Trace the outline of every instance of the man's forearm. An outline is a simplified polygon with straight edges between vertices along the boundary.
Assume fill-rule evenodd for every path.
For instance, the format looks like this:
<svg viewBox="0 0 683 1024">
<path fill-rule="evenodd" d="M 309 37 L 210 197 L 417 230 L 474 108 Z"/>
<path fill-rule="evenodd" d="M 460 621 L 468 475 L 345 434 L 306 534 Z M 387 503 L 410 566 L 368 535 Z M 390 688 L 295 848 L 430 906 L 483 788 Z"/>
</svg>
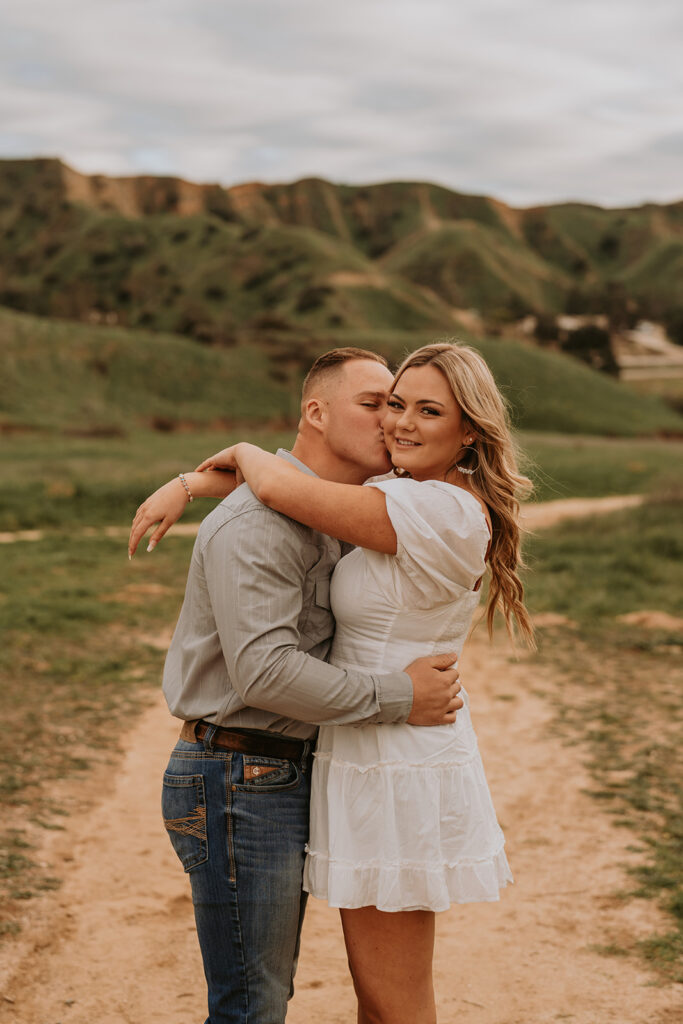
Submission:
<svg viewBox="0 0 683 1024">
<path fill-rule="evenodd" d="M 236 656 L 232 672 L 233 684 L 246 704 L 313 724 L 343 725 L 405 722 L 410 714 L 413 701 L 413 687 L 409 676 L 404 672 L 373 674 L 333 666 L 291 646 L 267 646 L 261 652 L 243 651 Z"/>
</svg>

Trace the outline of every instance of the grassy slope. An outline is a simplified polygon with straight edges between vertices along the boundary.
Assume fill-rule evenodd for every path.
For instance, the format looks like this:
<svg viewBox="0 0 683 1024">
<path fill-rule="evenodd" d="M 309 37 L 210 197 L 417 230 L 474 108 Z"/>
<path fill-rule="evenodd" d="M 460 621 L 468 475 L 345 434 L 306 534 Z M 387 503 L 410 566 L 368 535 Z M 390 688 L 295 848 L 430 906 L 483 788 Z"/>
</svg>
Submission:
<svg viewBox="0 0 683 1024">
<path fill-rule="evenodd" d="M 328 332 L 326 337 L 265 331 L 227 349 L 208 348 L 180 337 L 118 328 L 90 327 L 0 311 L 0 339 L 4 384 L 0 397 L 0 422 L 64 430 L 92 430 L 149 425 L 155 417 L 171 423 L 209 424 L 215 420 L 249 422 L 297 418 L 297 389 L 308 364 L 317 355 L 334 345 L 355 344 L 375 348 L 396 362 L 413 347 L 435 339 L 435 333 Z M 683 433 L 683 419 L 653 396 L 640 395 L 564 356 L 501 340 L 476 341 L 511 405 L 515 425 L 522 429 L 621 436 Z"/>
<path fill-rule="evenodd" d="M 588 498 L 609 495 L 640 494 L 674 495 L 683 491 L 683 441 L 668 441 L 641 439 L 604 438 L 572 435 L 557 435 L 524 431 L 519 437 L 523 455 L 522 465 L 534 483 L 533 501 L 549 501 L 572 497 Z"/>
<path fill-rule="evenodd" d="M 246 434 L 269 447 L 292 444 L 301 366 L 281 361 L 284 351 L 252 344 L 224 350 L 208 349 L 182 338 L 114 328 L 87 328 L 2 312 L 0 326 L 5 387 L 0 392 L 0 422 L 42 428 L 4 435 L 1 456 L 4 485 L 0 530 L 69 524 L 127 524 L 135 507 L 163 480 L 196 464 L 201 458 Z M 653 399 L 643 398 L 566 358 L 497 340 L 478 343 L 511 402 L 516 423 L 524 427 L 521 442 L 530 459 L 526 469 L 535 481 L 537 499 L 674 489 L 681 484 L 682 442 L 630 437 L 632 433 L 652 434 L 665 429 L 681 431 L 681 420 Z M 397 362 L 409 345 L 432 339 L 390 332 L 369 337 L 346 334 L 335 338 L 339 343 L 369 343 Z M 611 438 L 586 436 L 588 429 L 623 435 Z M 273 434 L 274 419 L 288 429 Z M 562 438 L 557 432 L 563 429 L 575 432 Z M 157 426 L 177 429 L 150 429 L 156 417 Z M 199 517 L 206 507 L 191 510 Z"/>
<path fill-rule="evenodd" d="M 560 273 L 554 271 L 518 238 L 500 235 L 495 229 L 472 222 L 445 224 L 441 229 L 423 234 L 410 245 L 389 253 L 383 263 L 385 268 L 432 289 L 455 307 L 472 306 L 494 314 L 517 308 L 560 311 L 568 283 Z"/>
<path fill-rule="evenodd" d="M 212 349 L 178 336 L 114 328 L 98 328 L 0 312 L 0 348 L 4 384 L 0 396 L 0 420 L 5 423 L 73 431 L 124 430 L 134 424 L 150 424 L 154 419 L 205 424 L 217 418 L 254 421 L 289 417 L 294 413 L 286 373 L 284 382 L 273 380 L 273 366 L 262 348 L 241 345 L 225 350 Z"/>
<path fill-rule="evenodd" d="M 624 385 L 558 353 L 544 351 L 503 340 L 477 341 L 472 343 L 481 350 L 512 407 L 514 423 L 521 429 L 622 436 L 637 436 L 659 431 L 680 433 L 681 417 L 664 406 L 660 401 L 644 404 L 645 395 L 637 395 Z"/>
</svg>

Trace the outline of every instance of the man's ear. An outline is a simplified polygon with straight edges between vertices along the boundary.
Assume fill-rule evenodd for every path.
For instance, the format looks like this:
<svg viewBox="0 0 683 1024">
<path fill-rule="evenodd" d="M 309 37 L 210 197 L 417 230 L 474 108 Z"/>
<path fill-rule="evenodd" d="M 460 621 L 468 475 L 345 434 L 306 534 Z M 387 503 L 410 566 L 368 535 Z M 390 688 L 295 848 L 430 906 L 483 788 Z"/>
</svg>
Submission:
<svg viewBox="0 0 683 1024">
<path fill-rule="evenodd" d="M 327 413 L 327 404 L 322 399 L 313 397 L 305 401 L 302 413 L 302 418 L 308 425 L 317 431 L 322 433 L 326 425 Z"/>
</svg>

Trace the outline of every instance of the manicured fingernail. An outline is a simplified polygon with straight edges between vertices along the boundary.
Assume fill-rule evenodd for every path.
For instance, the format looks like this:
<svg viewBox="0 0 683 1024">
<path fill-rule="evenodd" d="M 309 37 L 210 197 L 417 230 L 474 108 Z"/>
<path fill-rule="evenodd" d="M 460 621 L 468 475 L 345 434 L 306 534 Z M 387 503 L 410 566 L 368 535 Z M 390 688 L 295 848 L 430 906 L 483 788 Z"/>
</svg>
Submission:
<svg viewBox="0 0 683 1024">
<path fill-rule="evenodd" d="M 128 553 L 128 559 L 131 560 L 132 560 L 132 555 L 129 551 Z"/>
<path fill-rule="evenodd" d="M 156 546 L 156 542 L 152 541 L 151 540 L 147 548 L 147 552 L 152 552 Z"/>
</svg>

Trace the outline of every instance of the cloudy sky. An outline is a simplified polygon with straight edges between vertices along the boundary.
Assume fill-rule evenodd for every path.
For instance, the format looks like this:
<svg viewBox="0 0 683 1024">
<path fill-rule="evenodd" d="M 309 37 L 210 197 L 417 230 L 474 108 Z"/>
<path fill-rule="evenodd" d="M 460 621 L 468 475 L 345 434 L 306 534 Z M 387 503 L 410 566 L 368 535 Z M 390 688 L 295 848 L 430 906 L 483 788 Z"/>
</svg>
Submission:
<svg viewBox="0 0 683 1024">
<path fill-rule="evenodd" d="M 156 173 L 230 184 L 249 180 L 286 181 L 316 175 L 341 183 L 428 179 L 465 192 L 489 193 L 517 205 L 576 198 L 614 205 L 683 199 L 683 2 L 677 0 L 266 0 L 3 0 L 0 9 L 0 157 L 59 156 L 81 171 L 122 175 Z"/>
</svg>

